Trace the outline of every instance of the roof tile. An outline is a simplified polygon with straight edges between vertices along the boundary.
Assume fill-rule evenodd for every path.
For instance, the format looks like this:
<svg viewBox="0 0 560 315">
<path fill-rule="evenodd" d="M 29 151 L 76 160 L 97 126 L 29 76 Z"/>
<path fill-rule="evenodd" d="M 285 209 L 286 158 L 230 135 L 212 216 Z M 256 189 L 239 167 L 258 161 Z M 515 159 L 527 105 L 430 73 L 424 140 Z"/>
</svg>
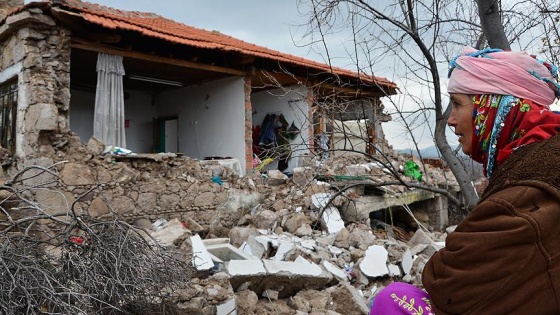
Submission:
<svg viewBox="0 0 560 315">
<path fill-rule="evenodd" d="M 221 33 L 217 31 L 210 31 L 189 26 L 163 17 L 153 13 L 121 10 L 79 0 L 51 0 L 51 3 L 82 14 L 83 18 L 89 22 L 111 29 L 120 29 L 138 32 L 146 36 L 152 37 L 175 43 L 207 49 L 215 49 L 238 52 L 242 54 L 303 66 L 327 72 L 331 72 L 329 65 L 313 61 L 246 42 Z M 391 88 L 396 88 L 396 84 L 385 78 L 369 76 L 333 66 L 332 71 L 336 74 L 355 78 L 359 77 L 363 81 Z"/>
</svg>

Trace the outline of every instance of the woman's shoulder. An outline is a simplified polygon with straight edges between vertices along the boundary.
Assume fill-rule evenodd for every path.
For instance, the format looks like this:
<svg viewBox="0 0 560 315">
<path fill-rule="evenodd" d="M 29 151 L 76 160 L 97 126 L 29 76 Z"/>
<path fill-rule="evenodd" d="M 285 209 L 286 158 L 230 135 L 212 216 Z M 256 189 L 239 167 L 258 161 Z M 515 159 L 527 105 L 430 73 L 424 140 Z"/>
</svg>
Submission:
<svg viewBox="0 0 560 315">
<path fill-rule="evenodd" d="M 560 173 L 558 170 L 560 167 L 560 134 L 558 134 L 542 142 L 536 142 L 521 147 L 511 154 L 511 156 L 503 162 L 494 173 L 481 199 L 485 199 L 490 195 L 509 186 L 515 186 L 529 184 L 533 186 L 531 183 L 540 183 L 553 189 L 560 190 Z"/>
</svg>

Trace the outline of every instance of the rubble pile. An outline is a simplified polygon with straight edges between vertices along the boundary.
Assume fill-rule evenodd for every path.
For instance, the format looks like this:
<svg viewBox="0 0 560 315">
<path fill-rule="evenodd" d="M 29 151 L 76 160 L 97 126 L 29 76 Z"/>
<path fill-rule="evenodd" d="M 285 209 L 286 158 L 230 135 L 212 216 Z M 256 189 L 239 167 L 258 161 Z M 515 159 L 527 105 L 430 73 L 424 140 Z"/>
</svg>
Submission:
<svg viewBox="0 0 560 315">
<path fill-rule="evenodd" d="M 396 155 L 384 164 L 357 156 L 337 157 L 327 161 L 311 161 L 311 166 L 295 168 L 290 176 L 273 170 L 263 173 L 253 172 L 241 177 L 232 169 L 210 161 L 201 162 L 187 157 L 168 154 L 103 155 L 104 145 L 93 138 L 84 146 L 75 134 L 55 136 L 59 144 L 52 155 L 25 162 L 45 166 L 56 165 L 62 184 L 53 183 L 50 189 L 38 192 L 33 198 L 47 210 L 64 209 L 78 200 L 76 211 L 96 217 L 117 215 L 146 230 L 163 245 L 179 247 L 197 270 L 190 289 L 176 294 L 175 304 L 186 314 L 341 314 L 367 314 L 369 304 L 377 292 L 392 281 L 405 281 L 421 287 L 421 272 L 428 258 L 442 246 L 446 233 L 434 232 L 430 210 L 418 208 L 410 209 L 405 205 L 421 200 L 432 200 L 434 195 L 406 195 L 422 191 L 399 186 L 379 186 L 375 184 L 396 181 L 392 172 L 400 172 L 406 158 Z M 454 186 L 453 177 L 444 170 L 427 165 L 424 184 L 436 186 Z M 408 230 L 375 218 L 370 214 L 394 207 L 409 209 L 392 219 L 408 222 Z M 50 174 L 44 173 L 28 179 L 29 184 L 49 182 Z M 407 181 L 415 182 L 412 178 L 402 177 Z M 92 187 L 99 188 L 90 193 Z"/>
</svg>

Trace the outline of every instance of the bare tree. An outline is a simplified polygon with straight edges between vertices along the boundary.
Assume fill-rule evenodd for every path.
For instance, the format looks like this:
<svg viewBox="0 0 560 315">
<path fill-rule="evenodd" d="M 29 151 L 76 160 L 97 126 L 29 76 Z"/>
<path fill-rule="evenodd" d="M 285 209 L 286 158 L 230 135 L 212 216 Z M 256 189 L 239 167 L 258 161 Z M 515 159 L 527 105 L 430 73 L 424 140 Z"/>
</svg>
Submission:
<svg viewBox="0 0 560 315">
<path fill-rule="evenodd" d="M 53 184 L 61 185 L 55 166 L 48 168 L 34 166 L 26 168 L 16 174 L 12 180 L 0 187 L 0 212 L 2 216 L 0 223 L 0 313 L 5 314 L 173 314 L 172 299 L 174 292 L 189 285 L 190 266 L 180 252 L 173 248 L 161 246 L 144 231 L 136 228 L 115 217 L 103 220 L 92 218 L 88 214 L 78 210 L 84 196 L 97 192 L 101 187 L 93 186 L 67 208 L 54 212 L 48 211 L 32 200 L 32 196 L 36 191 L 52 189 Z M 29 179 L 47 174 L 51 180 L 30 186 Z"/>
<path fill-rule="evenodd" d="M 401 92 L 405 95 L 404 102 L 398 103 L 391 98 L 387 103 L 393 105 L 395 114 L 403 121 L 407 121 L 405 128 L 411 131 L 423 125 L 436 127 L 430 131 L 441 155 L 451 169 L 461 188 L 465 202 L 465 208 L 470 209 L 479 201 L 468 174 L 446 139 L 446 121 L 450 111 L 449 105 L 445 110 L 444 101 L 445 91 L 442 87 L 447 73 L 448 61 L 458 53 L 461 46 L 470 45 L 480 49 L 486 46 L 507 49 L 514 43 L 524 49 L 539 46 L 552 54 L 558 50 L 557 10 L 558 4 L 548 0 L 534 0 L 519 2 L 509 2 L 505 6 L 501 1 L 479 0 L 475 2 L 461 2 L 444 0 L 400 1 L 396 3 L 381 1 L 374 2 L 362 0 L 300 0 L 300 7 L 309 7 L 306 37 L 312 47 L 321 46 L 325 53 L 325 62 L 336 63 L 338 59 L 350 60 L 358 73 L 388 73 L 395 78 Z M 344 52 L 336 51 L 336 46 L 345 46 Z M 417 146 L 415 139 L 411 136 L 413 145 Z M 543 35 L 534 37 L 535 32 Z"/>
</svg>

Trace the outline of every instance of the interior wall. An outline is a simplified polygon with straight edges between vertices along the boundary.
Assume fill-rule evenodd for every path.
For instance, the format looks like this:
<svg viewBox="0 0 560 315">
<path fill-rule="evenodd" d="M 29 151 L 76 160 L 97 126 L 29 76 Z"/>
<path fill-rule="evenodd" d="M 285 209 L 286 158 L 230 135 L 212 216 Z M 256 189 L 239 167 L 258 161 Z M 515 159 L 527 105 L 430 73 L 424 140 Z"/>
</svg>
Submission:
<svg viewBox="0 0 560 315">
<path fill-rule="evenodd" d="M 252 121 L 253 126 L 261 125 L 266 115 L 270 113 L 279 114 L 283 114 L 289 124 L 293 122 L 300 132 L 296 138 L 291 141 L 292 158 L 289 160 L 288 167 L 284 172 L 290 172 L 296 167 L 300 165 L 299 161 L 304 156 L 308 155 L 310 151 L 308 145 L 309 141 L 308 136 L 308 129 L 311 126 L 308 118 L 309 108 L 307 102 L 307 88 L 304 86 L 293 86 L 286 89 L 279 89 L 252 93 L 251 100 L 253 110 Z M 290 91 L 286 95 L 286 90 Z"/>
<path fill-rule="evenodd" d="M 141 91 L 137 91 L 125 90 L 129 96 L 125 101 L 125 119 L 128 120 L 129 126 L 126 130 L 126 135 L 127 149 L 137 153 L 147 153 L 153 151 L 153 131 L 152 122 L 153 112 L 151 104 L 151 95 Z M 70 118 L 70 129 L 78 134 L 82 142 L 87 142 L 93 136 L 93 122 L 95 102 L 95 92 L 90 92 L 79 90 L 71 90 Z"/>
<path fill-rule="evenodd" d="M 244 79 L 240 77 L 235 77 L 205 83 L 162 93 L 157 98 L 158 113 L 159 117 L 178 116 L 179 136 L 179 151 L 190 157 L 201 159 L 208 157 L 230 157 L 238 159 L 241 165 L 241 169 L 245 169 L 245 138 Z"/>
<path fill-rule="evenodd" d="M 367 124 L 365 120 L 354 120 L 348 121 L 332 120 L 331 123 L 333 124 L 332 145 L 333 152 L 331 153 L 335 156 L 348 155 L 361 155 L 361 152 L 367 153 L 368 136 L 367 129 Z M 346 150 L 358 151 L 356 152 L 351 152 Z"/>
</svg>

